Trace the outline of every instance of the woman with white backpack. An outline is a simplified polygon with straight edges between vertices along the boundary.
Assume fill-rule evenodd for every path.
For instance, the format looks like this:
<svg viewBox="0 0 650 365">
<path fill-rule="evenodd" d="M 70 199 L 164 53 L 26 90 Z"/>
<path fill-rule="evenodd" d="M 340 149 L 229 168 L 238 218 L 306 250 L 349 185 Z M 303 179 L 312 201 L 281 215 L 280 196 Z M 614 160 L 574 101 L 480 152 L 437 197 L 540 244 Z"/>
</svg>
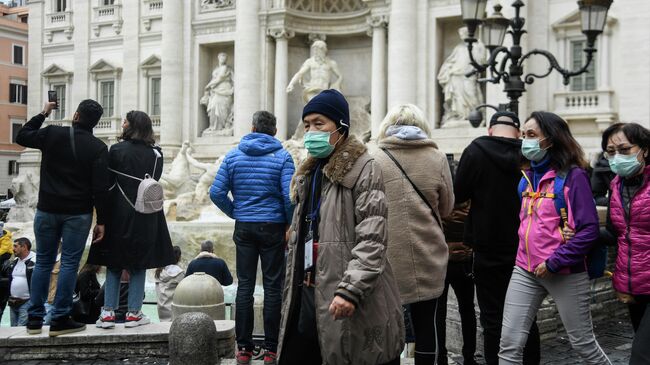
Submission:
<svg viewBox="0 0 650 365">
<path fill-rule="evenodd" d="M 175 259 L 171 240 L 162 208 L 163 200 L 163 190 L 158 182 L 163 170 L 163 158 L 161 150 L 155 143 L 151 120 L 146 113 L 139 111 L 130 111 L 123 122 L 122 129 L 121 142 L 111 146 L 109 152 L 110 188 L 107 211 L 106 232 L 103 241 L 92 245 L 89 253 L 88 262 L 93 264 L 106 266 L 105 297 L 100 317 L 96 323 L 99 328 L 115 328 L 115 310 L 118 306 L 121 271 L 126 269 L 130 275 L 130 282 L 128 296 L 128 311 L 126 317 L 125 327 L 136 327 L 151 322 L 141 311 L 143 301 L 146 270 L 173 264 Z"/>
</svg>

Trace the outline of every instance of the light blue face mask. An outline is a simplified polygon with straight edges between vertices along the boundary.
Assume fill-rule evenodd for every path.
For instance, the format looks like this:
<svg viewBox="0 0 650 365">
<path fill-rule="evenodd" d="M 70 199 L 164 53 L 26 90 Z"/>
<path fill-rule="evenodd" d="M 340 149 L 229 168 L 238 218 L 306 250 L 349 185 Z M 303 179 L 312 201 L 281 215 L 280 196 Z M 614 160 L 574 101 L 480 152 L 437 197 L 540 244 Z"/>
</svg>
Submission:
<svg viewBox="0 0 650 365">
<path fill-rule="evenodd" d="M 544 159 L 547 153 L 547 149 L 541 149 L 540 142 L 546 138 L 540 140 L 536 138 L 530 138 L 522 140 L 521 150 L 524 157 L 531 161 L 535 162 L 539 162 Z"/>
<path fill-rule="evenodd" d="M 641 151 L 640 151 L 633 155 L 622 155 L 618 153 L 612 158 L 607 161 L 609 161 L 610 169 L 616 174 L 624 178 L 631 176 L 638 172 L 641 167 L 641 164 L 638 160 L 638 155 Z"/>
<path fill-rule="evenodd" d="M 334 145 L 330 144 L 329 141 L 330 135 L 338 131 L 340 128 L 332 132 L 316 131 L 310 131 L 305 133 L 304 140 L 304 146 L 307 150 L 309 154 L 315 158 L 326 158 L 334 151 L 335 145 L 339 142 L 343 135 L 341 135 Z"/>
</svg>

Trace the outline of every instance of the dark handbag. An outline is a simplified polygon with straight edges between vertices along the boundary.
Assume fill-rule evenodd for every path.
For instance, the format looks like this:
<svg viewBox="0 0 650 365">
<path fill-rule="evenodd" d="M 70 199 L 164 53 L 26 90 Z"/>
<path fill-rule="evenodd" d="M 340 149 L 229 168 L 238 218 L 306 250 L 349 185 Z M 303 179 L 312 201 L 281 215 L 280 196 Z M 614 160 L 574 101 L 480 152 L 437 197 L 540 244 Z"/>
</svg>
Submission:
<svg viewBox="0 0 650 365">
<path fill-rule="evenodd" d="M 392 160 L 399 169 L 403 175 L 410 183 L 415 191 L 420 197 L 430 210 L 435 220 L 442 229 L 441 220 L 436 214 L 434 209 L 429 203 L 423 194 L 409 177 L 401 165 L 389 151 L 385 148 L 381 148 L 384 153 Z"/>
<path fill-rule="evenodd" d="M 73 297 L 73 308 L 72 315 L 75 320 L 81 318 L 85 318 L 89 316 L 91 311 L 91 303 L 88 302 L 81 299 L 79 293 L 75 293 Z"/>
</svg>

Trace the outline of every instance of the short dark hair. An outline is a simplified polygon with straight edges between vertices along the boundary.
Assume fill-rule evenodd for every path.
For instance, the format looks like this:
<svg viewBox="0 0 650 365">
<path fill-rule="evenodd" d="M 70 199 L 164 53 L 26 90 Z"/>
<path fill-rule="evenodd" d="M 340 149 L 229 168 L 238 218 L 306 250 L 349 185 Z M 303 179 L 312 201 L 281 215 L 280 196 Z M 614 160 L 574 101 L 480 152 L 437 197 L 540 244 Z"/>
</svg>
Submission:
<svg viewBox="0 0 650 365">
<path fill-rule="evenodd" d="M 200 247 L 202 252 L 213 252 L 214 248 L 214 245 L 212 241 L 207 240 L 203 242 L 202 242 Z"/>
<path fill-rule="evenodd" d="M 28 238 L 24 237 L 20 237 L 20 238 L 14 240 L 14 244 L 15 243 L 21 246 L 25 246 L 29 249 L 27 250 L 31 250 L 32 244 L 30 240 Z"/>
<path fill-rule="evenodd" d="M 262 133 L 274 136 L 277 130 L 276 127 L 276 117 L 271 113 L 267 111 L 258 111 L 253 114 L 252 123 L 254 128 L 257 133 Z"/>
<path fill-rule="evenodd" d="M 181 253 L 182 255 L 181 248 L 178 246 L 173 246 L 173 251 L 175 259 L 175 264 L 178 264 L 181 258 Z"/>
<path fill-rule="evenodd" d="M 584 168 L 588 165 L 584 157 L 584 153 L 580 145 L 573 136 L 566 121 L 554 113 L 541 111 L 534 111 L 527 120 L 535 119 L 544 135 L 552 144 L 548 151 L 550 158 L 552 167 L 557 171 L 567 171 L 573 166 L 578 166 Z"/>
<path fill-rule="evenodd" d="M 77 111 L 79 114 L 79 122 L 91 128 L 95 127 L 99 121 L 103 113 L 103 108 L 99 103 L 94 100 L 90 99 L 86 99 L 81 102 L 78 106 Z"/>
<path fill-rule="evenodd" d="M 133 110 L 126 113 L 126 119 L 129 123 L 127 128 L 123 130 L 122 134 L 119 138 L 122 140 L 136 140 L 141 141 L 149 145 L 154 145 L 155 143 L 154 134 L 150 117 L 145 112 Z"/>
<path fill-rule="evenodd" d="M 619 122 L 608 127 L 603 133 L 601 143 L 602 150 L 606 152 L 608 139 L 615 134 L 622 131 L 625 136 L 631 144 L 638 145 L 643 150 L 650 151 L 650 130 L 636 123 L 625 123 Z M 646 164 L 650 164 L 650 153 L 645 159 Z"/>
</svg>

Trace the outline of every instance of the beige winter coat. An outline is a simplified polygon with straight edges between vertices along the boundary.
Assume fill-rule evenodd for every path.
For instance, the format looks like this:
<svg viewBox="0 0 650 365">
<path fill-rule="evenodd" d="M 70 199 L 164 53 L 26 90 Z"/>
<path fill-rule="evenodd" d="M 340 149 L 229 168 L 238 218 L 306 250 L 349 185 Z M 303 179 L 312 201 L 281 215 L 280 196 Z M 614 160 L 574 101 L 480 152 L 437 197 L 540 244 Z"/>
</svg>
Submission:
<svg viewBox="0 0 650 365">
<path fill-rule="evenodd" d="M 406 304 L 424 301 L 439 297 L 443 293 L 448 259 L 448 249 L 442 229 L 432 215 L 430 210 L 395 164 L 382 149 L 378 149 L 374 154 L 374 158 L 381 167 L 383 173 L 388 207 L 388 257 L 396 277 L 401 297 L 402 304 Z M 396 137 L 387 137 L 379 142 L 379 147 L 387 149 L 397 160 L 413 182 L 424 195 L 440 220 L 452 212 L 454 202 L 453 187 L 449 166 L 445 155 L 437 149 L 436 145 L 431 139 L 417 140 L 403 140 Z"/>
<path fill-rule="evenodd" d="M 179 283 L 184 277 L 184 272 L 178 265 L 168 265 L 162 269 L 155 283 L 155 288 L 157 296 L 157 309 L 160 322 L 168 322 L 172 320 L 172 309 L 171 307 L 175 290 Z"/>
<path fill-rule="evenodd" d="M 322 200 L 320 211 L 318 258 L 316 264 L 316 277 L 315 300 L 317 329 L 323 363 L 329 365 L 374 365 L 386 363 L 398 357 L 404 346 L 404 326 L 398 291 L 391 267 L 386 258 L 386 246 L 387 238 L 386 223 L 387 209 L 381 170 L 369 155 L 365 146 L 354 137 L 348 137 L 333 154 L 327 164 L 323 167 Z M 292 198 L 296 204 L 291 227 L 280 332 L 279 355 L 281 360 L 286 332 L 295 291 L 299 290 L 297 281 L 304 279 L 294 277 L 297 259 L 296 249 L 302 242 L 298 242 L 298 237 L 304 236 L 299 230 L 309 174 L 313 169 L 317 160 L 309 158 L 298 169 L 292 183 Z M 337 292 L 354 301 L 356 309 L 352 317 L 335 321 L 328 311 L 329 305 Z"/>
</svg>

